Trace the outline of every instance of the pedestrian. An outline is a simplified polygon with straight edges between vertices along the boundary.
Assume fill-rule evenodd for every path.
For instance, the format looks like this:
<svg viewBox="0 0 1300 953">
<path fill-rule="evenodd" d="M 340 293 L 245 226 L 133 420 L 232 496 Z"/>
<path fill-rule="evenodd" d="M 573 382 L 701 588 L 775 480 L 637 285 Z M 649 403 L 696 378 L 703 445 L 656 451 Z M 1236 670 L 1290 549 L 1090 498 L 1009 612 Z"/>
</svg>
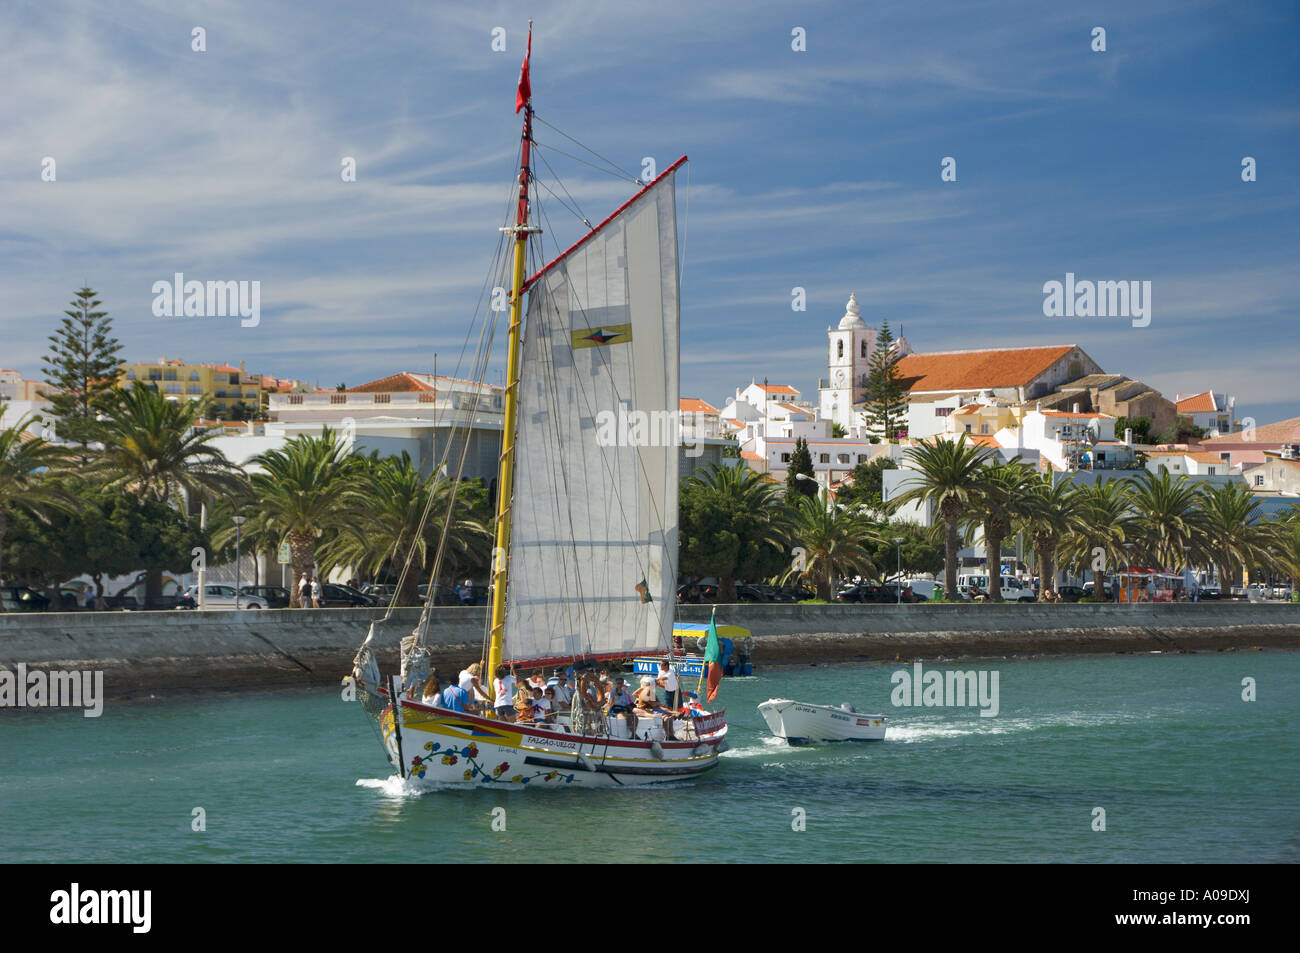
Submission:
<svg viewBox="0 0 1300 953">
<path fill-rule="evenodd" d="M 311 601 L 311 586 L 309 576 L 305 571 L 301 577 L 298 586 L 300 602 L 300 607 L 305 608 L 310 607 Z"/>
<path fill-rule="evenodd" d="M 313 576 L 310 585 L 310 595 L 313 608 L 322 608 L 324 604 L 322 587 L 318 576 Z"/>
</svg>

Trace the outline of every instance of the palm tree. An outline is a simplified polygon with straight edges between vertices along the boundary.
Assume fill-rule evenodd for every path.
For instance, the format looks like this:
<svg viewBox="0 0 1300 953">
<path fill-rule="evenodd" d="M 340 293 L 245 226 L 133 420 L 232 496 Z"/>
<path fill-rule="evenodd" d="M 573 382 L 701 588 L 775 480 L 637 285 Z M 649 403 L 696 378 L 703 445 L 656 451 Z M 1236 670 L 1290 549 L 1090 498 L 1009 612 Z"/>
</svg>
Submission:
<svg viewBox="0 0 1300 953">
<path fill-rule="evenodd" d="M 181 495 L 191 502 L 239 491 L 243 485 L 242 472 L 218 449 L 208 445 L 222 434 L 219 429 L 199 427 L 204 404 L 191 399 L 184 402 L 169 399 L 143 382 L 135 381 L 131 389 L 119 392 L 101 428 L 104 449 L 91 465 L 91 472 L 105 475 L 109 488 L 120 488 L 140 500 L 176 503 Z"/>
<path fill-rule="evenodd" d="M 711 465 L 682 482 L 680 503 L 682 568 L 699 575 L 713 575 L 719 578 L 718 597 L 721 602 L 736 602 L 736 580 L 746 575 L 762 578 L 776 573 L 787 536 L 788 512 L 781 504 L 781 488 L 747 467 Z"/>
<path fill-rule="evenodd" d="M 98 431 L 105 446 L 88 468 L 88 473 L 103 476 L 107 488 L 121 489 L 141 503 L 156 502 L 182 507 L 203 500 L 239 493 L 245 485 L 242 471 L 209 443 L 221 435 L 218 429 L 199 427 L 204 403 L 194 400 L 174 401 L 139 380 L 129 390 L 118 391 Z M 146 567 L 146 608 L 154 605 L 161 593 L 161 567 Z"/>
<path fill-rule="evenodd" d="M 286 443 L 284 447 L 262 453 L 251 459 L 248 464 L 259 469 L 250 476 L 252 495 L 251 529 L 256 533 L 268 531 L 289 542 L 291 571 L 295 581 L 305 574 L 316 570 L 316 541 L 323 533 L 342 527 L 347 507 L 343 497 L 358 470 L 357 458 L 351 455 L 348 446 L 326 427 L 320 437 L 301 435 Z M 299 593 L 296 583 L 290 591 L 291 606 L 299 606 Z"/>
<path fill-rule="evenodd" d="M 1172 478 L 1167 470 L 1162 469 L 1158 475 L 1146 470 L 1139 471 L 1131 487 L 1129 497 L 1133 513 L 1133 530 L 1138 550 L 1148 564 L 1160 569 L 1181 569 L 1208 557 L 1204 517 L 1198 507 L 1201 496 L 1184 473 Z"/>
<path fill-rule="evenodd" d="M 1038 573 L 1042 591 L 1055 587 L 1055 556 L 1062 537 L 1072 528 L 1075 487 L 1066 480 L 1055 480 L 1053 473 L 1049 472 L 1032 484 L 1021 524 L 1030 535 L 1038 565 Z"/>
<path fill-rule="evenodd" d="M 8 513 L 21 510 L 41 520 L 47 509 L 71 509 L 73 504 L 69 497 L 48 481 L 48 475 L 67 465 L 71 458 L 65 450 L 27 432 L 37 418 L 29 413 L 10 427 L 0 431 L 0 581 L 3 581 L 3 547 L 8 525 Z M 5 405 L 0 404 L 0 417 L 4 413 Z"/>
<path fill-rule="evenodd" d="M 835 579 L 851 573 L 865 575 L 873 573 L 876 569 L 867 546 L 879 543 L 873 534 L 874 525 L 869 519 L 849 509 L 829 503 L 824 493 L 817 498 L 798 496 L 791 507 L 790 540 L 792 546 L 802 547 L 805 554 L 800 566 L 789 569 L 782 578 L 783 583 L 795 576 L 814 581 L 818 599 L 830 601 L 834 596 L 833 585 Z"/>
<path fill-rule="evenodd" d="M 341 496 L 348 514 L 348 529 L 319 549 L 325 564 L 351 564 L 376 574 L 388 563 L 403 573 L 397 604 L 415 604 L 422 571 L 431 571 L 448 516 L 452 514 L 444 548 L 443 569 L 451 569 L 475 560 L 486 563 L 491 541 L 491 528 L 474 518 L 467 497 L 457 493 L 457 485 L 438 473 L 423 477 L 405 451 L 399 457 L 379 458 L 377 453 L 358 460 L 357 476 Z"/>
<path fill-rule="evenodd" d="M 1059 549 L 1062 560 L 1080 573 L 1092 566 L 1094 582 L 1094 599 L 1100 601 L 1103 597 L 1103 575 L 1109 567 L 1121 567 L 1128 559 L 1127 542 L 1132 532 L 1132 522 L 1129 512 L 1129 493 L 1126 484 L 1119 480 L 1109 480 L 1077 488 L 1073 495 L 1074 508 L 1072 524 L 1062 538 Z"/>
<path fill-rule="evenodd" d="M 1202 487 L 1199 506 L 1202 515 L 1204 538 L 1203 549 L 1213 564 L 1221 586 L 1228 587 L 1237 579 L 1237 567 L 1250 567 L 1268 561 L 1272 542 L 1279 541 L 1285 544 L 1285 535 L 1279 540 L 1275 531 L 1277 524 L 1262 523 L 1260 511 L 1262 504 L 1242 482 Z"/>
<path fill-rule="evenodd" d="M 982 525 L 988 569 L 990 575 L 989 598 L 993 601 L 1002 602 L 1001 587 L 997 582 L 1001 569 L 1001 550 L 1003 541 L 1010 532 L 1013 521 L 1026 511 L 1033 486 L 1037 483 L 1035 471 L 1018 460 L 985 466 L 977 472 L 975 495 Z"/>
<path fill-rule="evenodd" d="M 959 532 L 962 520 L 977 498 L 978 478 L 981 468 L 996 455 L 990 448 L 967 445 L 963 433 L 957 441 L 937 438 L 908 450 L 906 455 L 920 473 L 903 484 L 913 486 L 889 503 L 892 511 L 910 503 L 934 503 L 945 526 L 945 593 L 948 598 L 955 598 Z"/>
</svg>

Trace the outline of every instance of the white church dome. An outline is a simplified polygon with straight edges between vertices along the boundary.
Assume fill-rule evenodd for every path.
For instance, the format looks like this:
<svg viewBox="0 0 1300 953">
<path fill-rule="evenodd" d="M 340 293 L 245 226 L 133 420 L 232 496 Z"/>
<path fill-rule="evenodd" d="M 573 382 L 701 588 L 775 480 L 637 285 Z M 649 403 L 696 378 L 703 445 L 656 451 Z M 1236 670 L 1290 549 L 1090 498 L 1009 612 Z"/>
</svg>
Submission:
<svg viewBox="0 0 1300 953">
<path fill-rule="evenodd" d="M 866 327 L 861 317 L 859 308 L 855 294 L 851 293 L 849 300 L 846 307 L 846 312 L 839 322 L 838 328 L 842 330 L 849 329 L 861 329 Z"/>
</svg>

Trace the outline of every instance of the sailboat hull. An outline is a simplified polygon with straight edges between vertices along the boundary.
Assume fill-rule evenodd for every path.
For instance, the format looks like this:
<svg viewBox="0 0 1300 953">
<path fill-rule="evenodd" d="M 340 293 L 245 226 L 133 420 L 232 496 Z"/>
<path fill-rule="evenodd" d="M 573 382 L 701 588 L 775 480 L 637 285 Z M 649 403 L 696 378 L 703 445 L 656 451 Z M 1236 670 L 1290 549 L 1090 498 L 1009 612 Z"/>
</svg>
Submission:
<svg viewBox="0 0 1300 953">
<path fill-rule="evenodd" d="M 656 737 L 632 739 L 571 733 L 562 726 L 542 728 L 454 712 L 402 700 L 400 755 L 408 779 L 434 787 L 453 786 L 476 787 L 607 787 L 636 786 L 694 779 L 716 766 L 721 752 L 726 750 L 726 726 L 691 741 L 663 741 Z M 398 763 L 399 747 L 390 705 L 380 718 L 384 742 L 393 763 Z M 643 726 L 650 727 L 650 719 L 643 719 Z"/>
</svg>

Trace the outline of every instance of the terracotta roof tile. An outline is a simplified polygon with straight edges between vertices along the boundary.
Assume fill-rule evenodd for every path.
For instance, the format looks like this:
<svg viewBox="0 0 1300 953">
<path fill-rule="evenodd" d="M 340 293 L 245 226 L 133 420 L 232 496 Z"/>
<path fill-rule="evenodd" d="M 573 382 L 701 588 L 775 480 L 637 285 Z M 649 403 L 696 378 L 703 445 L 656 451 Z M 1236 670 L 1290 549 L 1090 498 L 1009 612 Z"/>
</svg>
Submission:
<svg viewBox="0 0 1300 953">
<path fill-rule="evenodd" d="M 1213 393 L 1208 391 L 1179 399 L 1176 403 L 1177 412 L 1181 414 L 1212 412 L 1216 412 L 1218 409 L 1215 404 Z"/>
<path fill-rule="evenodd" d="M 800 392 L 788 385 L 756 385 L 761 389 L 770 394 L 788 394 L 799 395 Z"/>
<path fill-rule="evenodd" d="M 1265 425 L 1256 427 L 1253 440 L 1247 440 L 1244 434 L 1240 432 L 1202 440 L 1201 446 L 1212 447 L 1235 445 L 1256 443 L 1261 444 L 1300 443 L 1300 416 Z"/>
<path fill-rule="evenodd" d="M 906 389 L 915 392 L 937 392 L 949 390 L 970 390 L 984 388 L 1025 386 L 1075 349 L 1074 345 L 912 354 L 899 359 L 898 366 Z"/>
<path fill-rule="evenodd" d="M 718 409 L 709 404 L 704 400 L 696 398 L 679 398 L 679 411 L 683 412 L 698 413 L 715 414 L 719 413 Z"/>
</svg>

